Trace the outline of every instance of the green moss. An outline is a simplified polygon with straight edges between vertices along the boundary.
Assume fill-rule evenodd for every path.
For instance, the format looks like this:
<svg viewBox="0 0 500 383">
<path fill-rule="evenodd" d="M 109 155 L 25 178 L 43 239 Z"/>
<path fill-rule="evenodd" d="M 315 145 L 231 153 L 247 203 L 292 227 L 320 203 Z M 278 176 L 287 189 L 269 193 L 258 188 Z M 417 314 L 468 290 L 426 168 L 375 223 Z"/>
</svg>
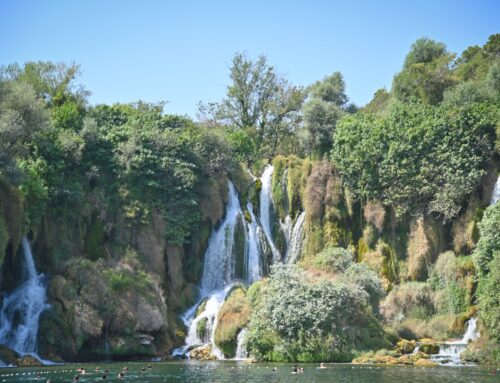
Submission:
<svg viewBox="0 0 500 383">
<path fill-rule="evenodd" d="M 4 216 L 3 209 L 0 208 L 0 265 L 2 265 L 4 260 L 5 254 L 9 239 L 9 236 L 7 227 Z"/>
<path fill-rule="evenodd" d="M 106 257 L 106 254 L 104 246 L 105 244 L 105 240 L 104 223 L 96 217 L 92 222 L 88 231 L 87 234 L 84 245 L 84 250 L 86 254 L 90 259 L 95 260 Z"/>
<path fill-rule="evenodd" d="M 244 213 L 244 217 L 246 222 L 250 223 L 252 222 L 252 218 L 250 213 L 249 211 L 245 209 Z"/>
<path fill-rule="evenodd" d="M 244 279 L 245 261 L 245 236 L 244 232 L 245 228 L 241 219 L 238 219 L 237 223 L 234 229 L 234 243 L 235 265 L 235 276 L 240 279 Z"/>
<path fill-rule="evenodd" d="M 217 326 L 215 332 L 215 344 L 219 347 L 226 357 L 233 357 L 235 354 L 237 346 L 237 337 L 242 328 L 246 326 L 249 320 L 251 312 L 251 308 L 244 289 L 240 287 L 236 287 L 228 295 L 219 312 L 218 317 Z"/>
<path fill-rule="evenodd" d="M 208 319 L 205 317 L 198 321 L 196 328 L 198 338 L 203 340 L 206 337 L 207 333 L 207 325 Z"/>
<path fill-rule="evenodd" d="M 204 298 L 201 302 L 196 309 L 195 316 L 196 317 L 197 317 L 202 314 L 205 310 L 208 299 L 209 298 Z"/>
</svg>

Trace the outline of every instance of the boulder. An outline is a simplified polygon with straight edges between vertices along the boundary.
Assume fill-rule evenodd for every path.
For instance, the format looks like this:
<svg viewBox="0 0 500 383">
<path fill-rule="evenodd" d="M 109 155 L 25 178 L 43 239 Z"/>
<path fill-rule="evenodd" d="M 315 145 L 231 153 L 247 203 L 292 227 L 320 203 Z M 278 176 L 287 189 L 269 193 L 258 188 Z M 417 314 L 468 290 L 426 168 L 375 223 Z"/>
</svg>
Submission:
<svg viewBox="0 0 500 383">
<path fill-rule="evenodd" d="M 217 358 L 212 352 L 212 346 L 210 345 L 205 345 L 197 347 L 190 351 L 189 355 L 191 359 L 202 360 L 216 360 Z"/>
<path fill-rule="evenodd" d="M 416 341 L 412 340 L 401 339 L 401 340 L 397 342 L 397 350 L 402 354 L 411 354 L 414 350 L 416 346 Z"/>
<path fill-rule="evenodd" d="M 421 344 L 419 347 L 419 351 L 429 355 L 434 355 L 439 353 L 440 348 L 438 344 L 434 343 L 429 343 L 425 344 Z"/>
<path fill-rule="evenodd" d="M 24 355 L 26 356 L 23 356 L 17 360 L 17 366 L 20 367 L 39 367 L 43 366 L 43 363 L 39 360 L 33 356 L 29 355 Z"/>
</svg>

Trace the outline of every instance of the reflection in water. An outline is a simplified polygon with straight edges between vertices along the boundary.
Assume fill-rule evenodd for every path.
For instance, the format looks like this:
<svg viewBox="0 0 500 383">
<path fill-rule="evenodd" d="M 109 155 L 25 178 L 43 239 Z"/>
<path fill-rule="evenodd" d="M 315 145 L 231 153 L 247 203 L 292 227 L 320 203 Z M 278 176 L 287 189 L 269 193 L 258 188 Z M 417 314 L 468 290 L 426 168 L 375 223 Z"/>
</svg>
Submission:
<svg viewBox="0 0 500 383">
<path fill-rule="evenodd" d="M 293 364 L 250 364 L 242 362 L 224 361 L 207 362 L 190 361 L 166 363 L 151 363 L 152 368 L 140 371 L 150 363 L 127 363 L 99 364 L 100 372 L 95 372 L 96 364 L 84 364 L 87 373 L 81 377 L 80 382 L 91 382 L 102 381 L 102 371 L 109 369 L 109 380 L 118 381 L 117 375 L 125 365 L 130 369 L 122 381 L 135 382 L 148 382 L 152 383 L 167 382 L 187 383 L 196 382 L 219 382 L 237 383 L 241 382 L 272 383 L 290 382 L 319 383 L 349 383 L 353 382 L 366 383 L 378 382 L 397 383 L 405 382 L 420 383 L 459 383 L 482 382 L 487 383 L 499 381 L 499 375 L 495 376 L 485 370 L 478 367 L 439 367 L 427 368 L 408 366 L 392 366 L 388 367 L 344 364 L 327 364 L 328 369 L 318 369 L 318 364 L 298 364 L 306 369 L 304 373 L 295 375 L 291 374 Z M 6 368 L 0 370 L 0 381 L 5 382 L 44 382 L 49 379 L 53 382 L 71 382 L 76 373 L 76 369 L 83 365 L 60 365 L 35 369 L 24 369 Z M 277 372 L 272 371 L 273 367 L 277 367 Z"/>
</svg>

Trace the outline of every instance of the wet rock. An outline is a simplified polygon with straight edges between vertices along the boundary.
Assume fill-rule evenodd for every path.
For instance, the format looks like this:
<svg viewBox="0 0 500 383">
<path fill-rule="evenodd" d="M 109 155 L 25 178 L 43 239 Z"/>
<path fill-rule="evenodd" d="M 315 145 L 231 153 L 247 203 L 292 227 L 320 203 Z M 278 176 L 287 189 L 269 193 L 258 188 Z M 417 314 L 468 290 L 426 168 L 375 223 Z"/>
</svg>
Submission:
<svg viewBox="0 0 500 383">
<path fill-rule="evenodd" d="M 212 350 L 212 346 L 210 345 L 204 345 L 196 348 L 190 351 L 189 355 L 191 359 L 202 360 L 215 360 L 218 358 L 213 354 Z"/>
<path fill-rule="evenodd" d="M 410 341 L 405 339 L 401 339 L 401 340 L 397 342 L 397 350 L 402 354 L 411 354 L 414 350 L 416 346 L 416 342 L 413 340 Z"/>
<path fill-rule="evenodd" d="M 16 363 L 18 367 L 40 367 L 44 365 L 41 361 L 36 358 L 30 355 L 25 355 L 17 360 L 17 363 Z"/>
<path fill-rule="evenodd" d="M 419 351 L 420 351 L 426 354 L 431 355 L 439 354 L 439 352 L 440 348 L 438 344 L 434 343 L 430 343 L 426 344 L 421 344 L 419 347 Z"/>
<path fill-rule="evenodd" d="M 415 366 L 428 367 L 433 367 L 438 365 L 438 364 L 428 359 L 423 358 L 419 358 L 414 364 Z"/>
</svg>

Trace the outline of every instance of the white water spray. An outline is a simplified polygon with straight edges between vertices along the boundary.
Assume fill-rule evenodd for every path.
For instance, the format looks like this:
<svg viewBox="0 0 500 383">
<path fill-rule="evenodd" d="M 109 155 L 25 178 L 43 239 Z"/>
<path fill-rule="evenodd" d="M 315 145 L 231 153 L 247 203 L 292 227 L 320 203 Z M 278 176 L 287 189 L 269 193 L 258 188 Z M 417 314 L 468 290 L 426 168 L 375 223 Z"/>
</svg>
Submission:
<svg viewBox="0 0 500 383">
<path fill-rule="evenodd" d="M 291 232 L 287 253 L 285 259 L 285 263 L 292 264 L 296 263 L 302 251 L 302 246 L 304 230 L 305 212 L 302 212 L 298 217 L 295 224 Z"/>
<path fill-rule="evenodd" d="M 22 284 L 11 293 L 4 298 L 0 313 L 0 343 L 16 351 L 21 355 L 30 354 L 37 357 L 37 337 L 39 325 L 39 320 L 41 313 L 51 306 L 46 302 L 46 289 L 43 283 L 43 274 L 37 274 L 29 242 L 26 238 L 22 238 L 23 260 Z"/>
<path fill-rule="evenodd" d="M 490 205 L 493 205 L 497 203 L 500 199 L 500 175 L 499 175 L 495 184 L 494 188 L 490 202 Z"/>
<path fill-rule="evenodd" d="M 185 356 L 191 349 L 204 345 L 211 345 L 212 352 L 218 359 L 224 359 L 223 353 L 215 346 L 214 339 L 218 313 L 226 297 L 236 282 L 236 257 L 241 256 L 245 260 L 244 275 L 246 283 L 252 283 L 262 277 L 262 234 L 251 204 L 246 205 L 250 216 L 251 222 L 244 221 L 244 233 L 245 237 L 244 254 L 236 254 L 235 243 L 235 231 L 239 220 L 243 220 L 243 215 L 236 190 L 233 184 L 228 182 L 229 198 L 226 207 L 226 214 L 220 226 L 212 232 L 205 255 L 203 274 L 201 284 L 202 299 L 195 305 L 186 311 L 182 318 L 189 331 L 185 341 L 185 345 L 173 351 L 173 356 Z M 202 313 L 196 316 L 197 307 L 206 300 Z"/>
<path fill-rule="evenodd" d="M 469 342 L 479 339 L 480 334 L 477 328 L 477 318 L 472 317 L 467 323 L 467 328 L 465 333 L 462 339 L 458 341 L 454 341 L 444 342 L 438 345 L 440 346 L 439 353 L 431 356 L 431 360 L 441 364 L 450 365 L 460 365 L 462 364 L 460 356 L 466 349 Z M 418 347 L 416 350 L 418 351 Z"/>
<path fill-rule="evenodd" d="M 244 328 L 238 333 L 237 340 L 237 347 L 236 354 L 234 359 L 238 360 L 242 360 L 248 358 L 248 354 L 246 346 L 246 338 L 247 330 L 248 329 Z"/>
<path fill-rule="evenodd" d="M 245 242 L 245 267 L 246 273 L 245 277 L 247 284 L 251 284 L 262 277 L 262 266 L 261 262 L 262 256 L 261 230 L 258 225 L 257 220 L 254 214 L 252 205 L 248 202 L 247 208 L 252 222 L 246 223 Z"/>
<path fill-rule="evenodd" d="M 233 184 L 229 181 L 228 185 L 229 191 L 229 197 L 226 209 L 226 214 L 222 223 L 218 229 L 212 232 L 205 255 L 204 266 L 201 287 L 204 293 L 207 294 L 215 290 L 219 290 L 235 279 L 234 235 L 235 229 L 238 219 L 241 219 L 242 215 L 241 209 L 236 190 Z"/>
<path fill-rule="evenodd" d="M 260 180 L 261 180 L 260 203 L 260 216 L 262 227 L 272 252 L 273 256 L 273 260 L 275 263 L 281 260 L 281 255 L 274 243 L 272 234 L 271 223 L 272 194 L 272 176 L 274 169 L 272 165 L 268 165 L 265 169 Z"/>
</svg>

